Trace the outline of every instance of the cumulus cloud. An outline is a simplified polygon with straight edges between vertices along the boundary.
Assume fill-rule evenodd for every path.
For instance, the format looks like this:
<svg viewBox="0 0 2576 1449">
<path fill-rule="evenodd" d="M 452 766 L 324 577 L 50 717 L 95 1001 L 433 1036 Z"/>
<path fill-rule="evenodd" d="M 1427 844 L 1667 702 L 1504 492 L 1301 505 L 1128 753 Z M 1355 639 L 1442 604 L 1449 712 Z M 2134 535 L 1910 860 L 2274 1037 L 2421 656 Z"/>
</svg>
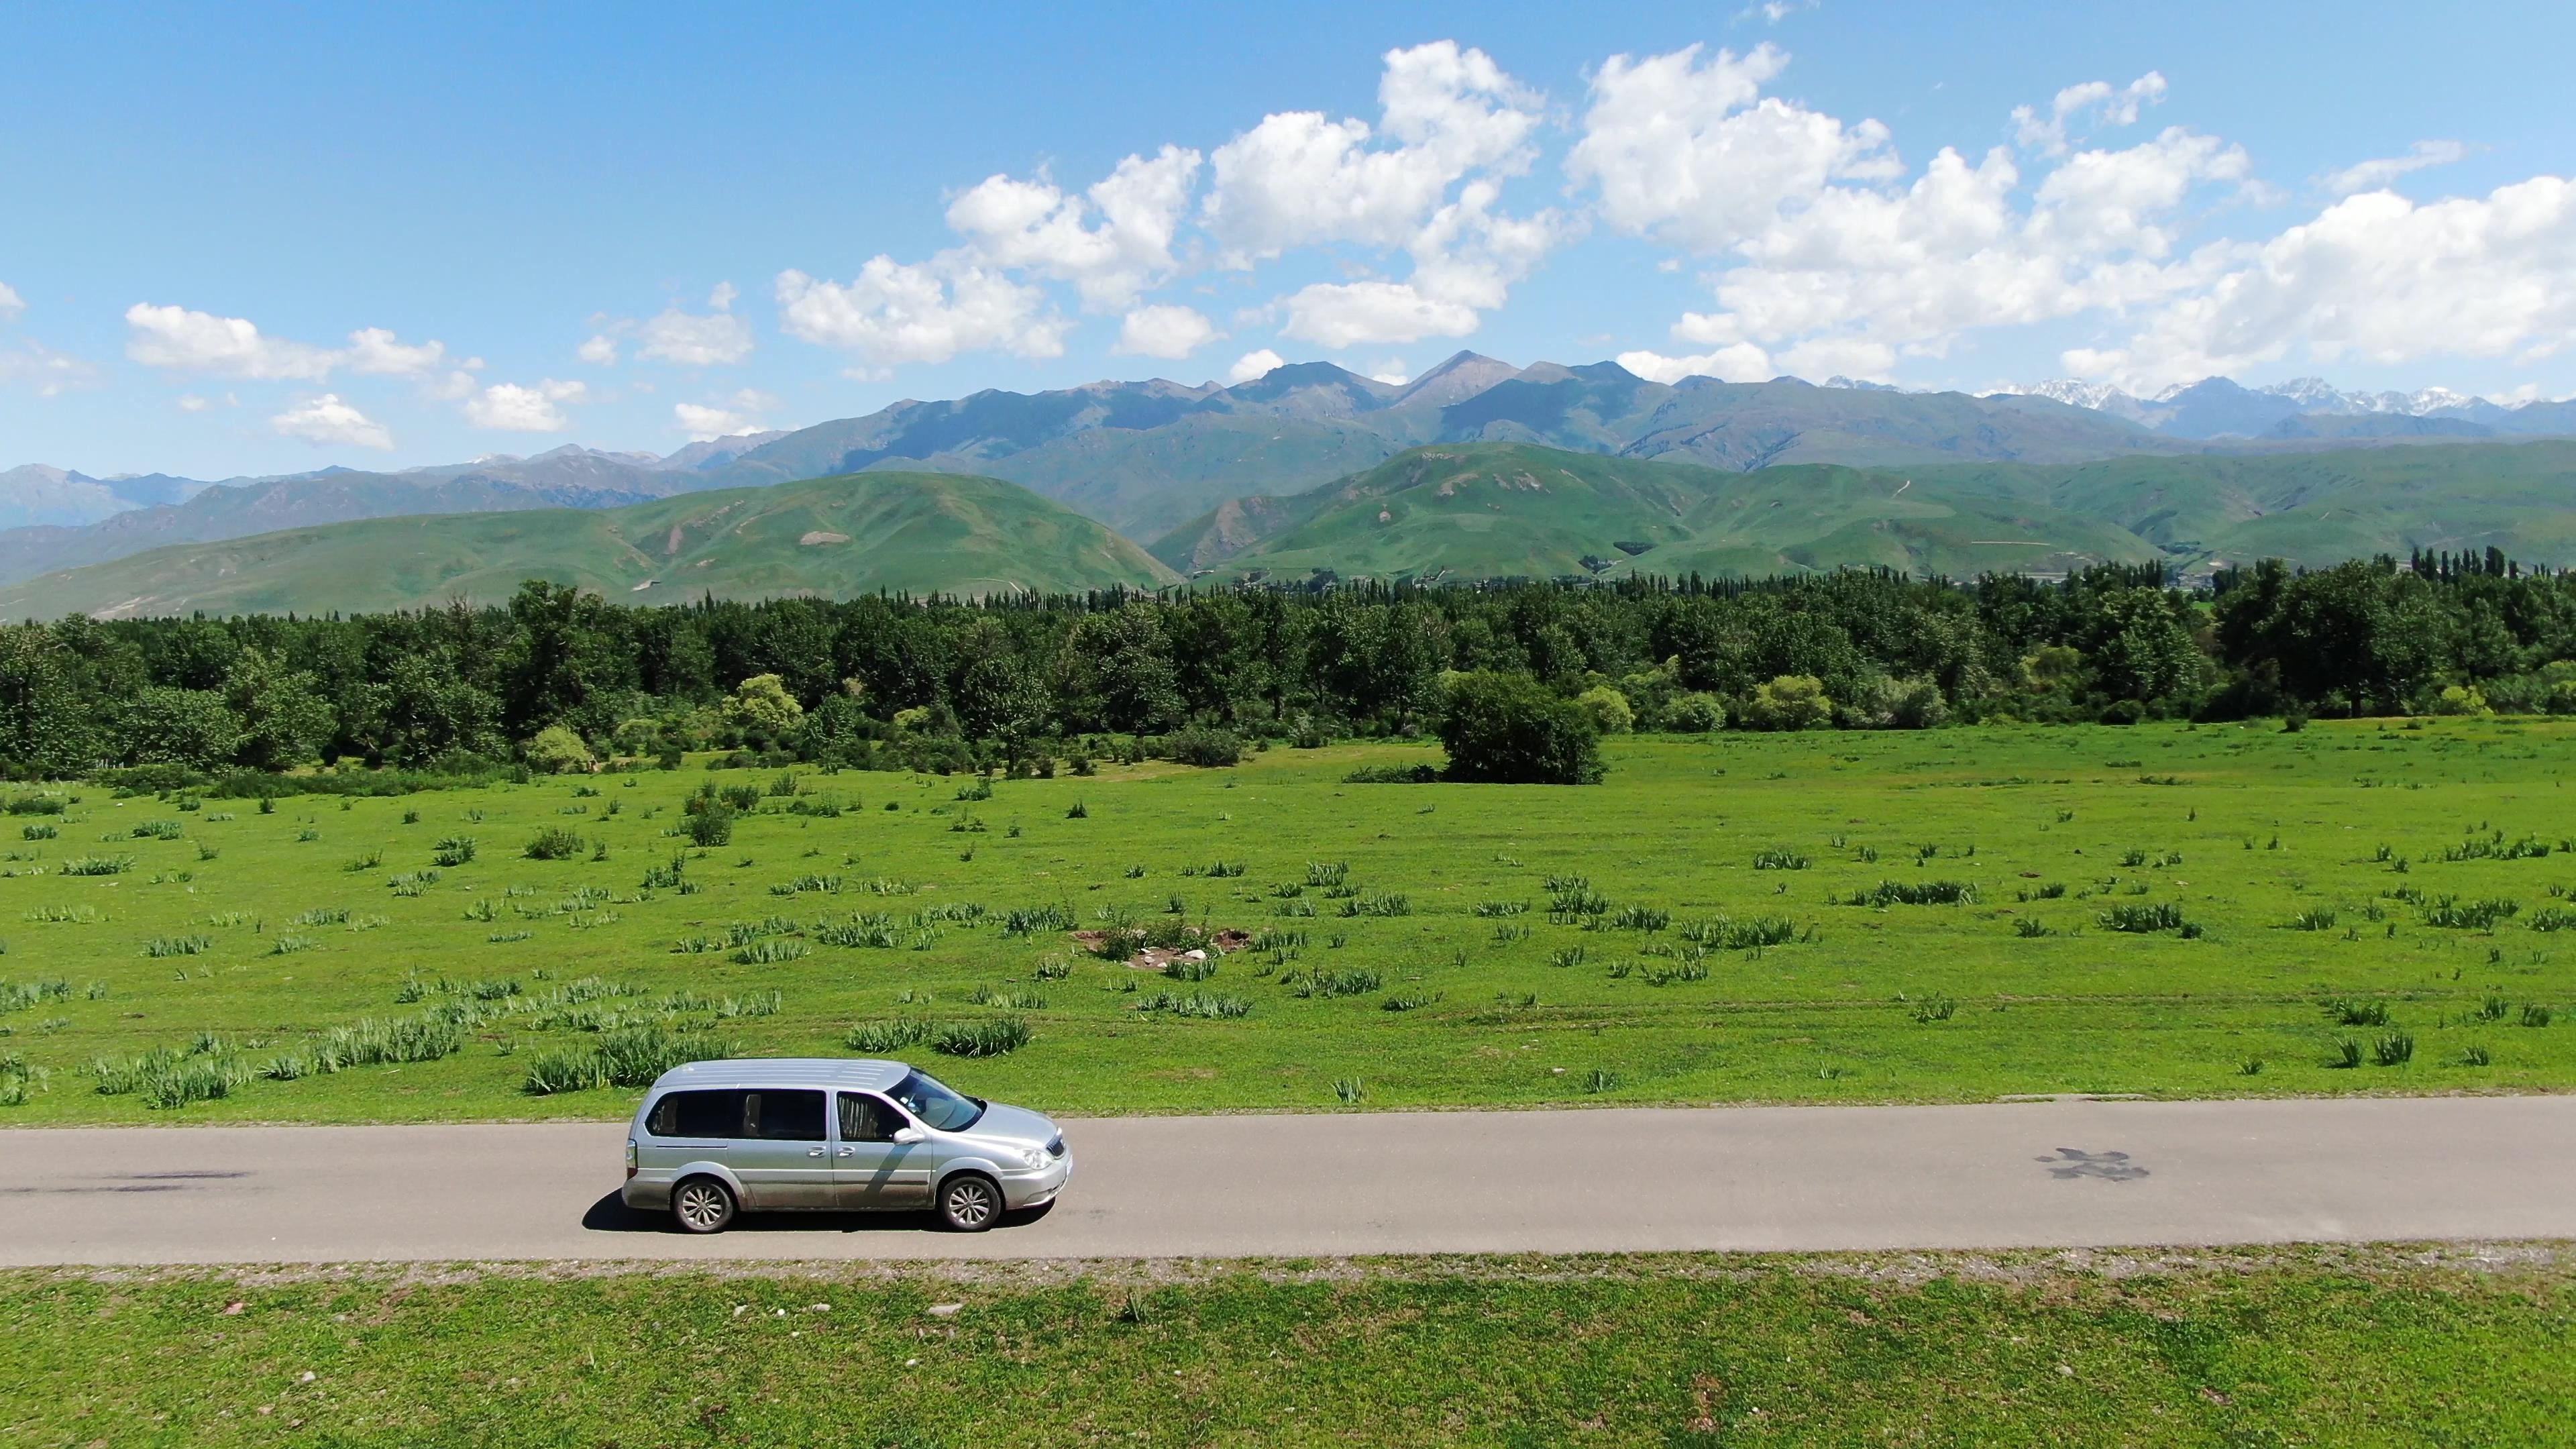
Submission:
<svg viewBox="0 0 2576 1449">
<path fill-rule="evenodd" d="M 875 365 L 945 362 L 966 351 L 1001 348 L 1029 357 L 1058 357 L 1069 324 L 1049 309 L 1040 290 L 980 264 L 962 251 L 951 251 L 919 264 L 902 264 L 883 254 L 869 260 L 849 284 L 817 279 L 793 269 L 779 273 L 774 290 L 785 328 L 808 342 L 851 349 Z"/>
<path fill-rule="evenodd" d="M 642 324 L 638 356 L 685 366 L 730 366 L 744 361 L 755 348 L 750 329 L 741 319 L 723 311 L 695 315 L 672 306 Z M 615 361 L 614 343 L 608 345 L 608 361 Z M 592 360 L 589 344 L 585 344 L 584 360 Z M 593 342 L 607 343 L 606 338 L 593 338 Z"/>
<path fill-rule="evenodd" d="M 1074 284 L 1086 308 L 1105 310 L 1126 306 L 1174 271 L 1174 241 L 1202 159 L 1197 151 L 1167 144 L 1152 158 L 1128 155 L 1110 175 L 1080 196 L 1066 194 L 1045 178 L 1025 181 L 997 174 L 954 198 L 945 219 L 985 265 L 1024 269 Z"/>
<path fill-rule="evenodd" d="M 1787 59 L 1766 46 L 1739 60 L 1723 52 L 1704 64 L 1690 51 L 1604 66 L 1570 170 L 1599 187 L 1602 215 L 1623 229 L 1717 256 L 1710 283 L 1718 308 L 1683 315 L 1673 336 L 1709 350 L 1679 357 L 1642 352 L 1634 369 L 1653 376 L 1684 368 L 1737 381 L 1776 367 L 1805 375 L 1884 376 L 1906 356 L 1938 355 L 1967 331 L 2145 309 L 2210 282 L 2224 264 L 2217 252 L 2178 257 L 2193 198 L 2251 179 L 2243 149 L 2177 126 L 2123 149 L 2058 150 L 2037 160 L 2035 176 L 2004 146 L 1973 161 L 1946 147 L 1906 181 L 1884 126 L 1852 125 L 1758 94 Z M 2062 90 L 2041 124 L 2058 128 L 2079 115 L 2126 122 L 2164 93 L 2162 78 L 2151 74 L 2121 90 L 2098 82 Z"/>
<path fill-rule="evenodd" d="M 467 400 L 464 413 L 471 424 L 486 429 L 523 432 L 560 432 L 569 426 L 569 419 L 559 404 L 580 401 L 587 395 L 586 383 L 546 379 L 535 385 L 494 384 Z"/>
<path fill-rule="evenodd" d="M 1619 365 L 1635 375 L 1657 382 L 1674 383 L 1691 376 L 1705 376 L 1732 383 L 1762 382 L 1777 374 L 1764 350 L 1750 343 L 1737 343 L 1705 353 L 1671 356 L 1647 350 L 1621 352 L 1615 359 Z"/>
<path fill-rule="evenodd" d="M 2221 253 L 2225 266 L 2203 286 L 2151 314 L 2123 346 L 2079 351 L 2067 360 L 2138 390 L 2298 357 L 2324 364 L 2355 356 L 2383 366 L 2437 355 L 2538 361 L 2561 351 L 2576 332 L 2576 180 L 2542 175 L 2477 196 L 2419 205 L 2386 190 L 2354 194 L 2260 245 Z"/>
<path fill-rule="evenodd" d="M 1237 360 L 1229 371 L 1228 380 L 1230 384 L 1239 384 L 1257 379 L 1284 365 L 1284 359 L 1276 351 L 1265 348 L 1246 353 Z"/>
<path fill-rule="evenodd" d="M 57 351 L 31 340 L 0 351 L 0 385 L 26 386 L 38 397 L 50 398 L 100 382 L 100 369 L 85 359 Z"/>
<path fill-rule="evenodd" d="M 263 380 L 321 381 L 340 368 L 377 376 L 420 376 L 445 365 L 447 352 L 439 340 L 409 345 L 385 328 L 363 328 L 349 334 L 347 347 L 336 350 L 269 336 L 248 319 L 220 316 L 179 307 L 137 303 L 124 314 L 130 330 L 127 356 L 146 365 L 171 370 Z M 467 359 L 460 365 L 468 370 L 481 366 L 480 359 Z"/>
<path fill-rule="evenodd" d="M 577 350 L 579 361 L 598 366 L 616 366 L 620 357 L 617 340 L 605 334 L 595 334 L 583 342 Z"/>
<path fill-rule="evenodd" d="M 326 377 L 341 358 L 327 349 L 266 336 L 248 319 L 220 317 L 179 307 L 137 303 L 124 314 L 130 330 L 128 356 L 148 366 L 264 380 L 319 380 Z"/>
<path fill-rule="evenodd" d="M 1201 218 L 1225 249 L 1226 264 L 1242 268 L 1295 246 L 1342 241 L 1393 247 L 1404 246 L 1455 185 L 1474 171 L 1516 174 L 1529 166 L 1531 137 L 1541 119 L 1543 98 L 1507 74 L 1484 52 L 1443 41 L 1386 52 L 1379 94 L 1382 134 L 1392 145 L 1371 145 L 1379 133 L 1355 117 L 1334 121 L 1321 112 L 1276 112 L 1213 152 L 1214 187 Z"/>
<path fill-rule="evenodd" d="M 1408 253 L 1412 271 L 1402 279 L 1371 276 L 1307 286 L 1279 301 L 1285 334 L 1332 348 L 1468 335 L 1546 253 L 1578 229 L 1555 212 L 1520 219 L 1497 211 L 1501 180 L 1526 170 L 1544 98 L 1512 78 L 1484 53 L 1445 41 L 1386 53 L 1380 88 L 1381 125 L 1309 112 L 1275 113 L 1218 149 L 1212 160 L 1217 183 L 1201 214 L 1229 266 L 1246 267 L 1297 246 L 1343 243 Z"/>
<path fill-rule="evenodd" d="M 1181 359 L 1221 335 L 1205 315 L 1187 306 L 1162 304 L 1137 308 L 1124 315 L 1115 352 L 1166 359 Z"/>
<path fill-rule="evenodd" d="M 270 419 L 271 429 L 283 436 L 298 438 L 318 446 L 354 446 L 387 451 L 395 445 L 390 431 L 335 394 L 322 393 L 293 405 Z"/>
<path fill-rule="evenodd" d="M 2045 115 L 2029 105 L 2015 108 L 2011 115 L 2018 144 L 2048 156 L 2062 155 L 2069 147 L 2069 125 L 2089 114 L 2110 126 L 2135 125 L 2144 107 L 2162 102 L 2169 86 L 2159 72 L 2149 71 L 2118 91 L 2104 81 L 2086 82 L 2060 89 Z"/>
<path fill-rule="evenodd" d="M 1766 42 L 1741 57 L 1725 49 L 1703 60 L 1700 46 L 1639 60 L 1615 54 L 1594 75 L 1582 135 L 1566 161 L 1570 180 L 1597 188 L 1599 213 L 1614 226 L 1694 251 L 1713 251 L 1738 244 L 1775 221 L 1784 209 L 1810 201 L 1837 180 L 1889 180 L 1899 173 L 1886 126 L 1872 119 L 1854 125 L 1761 93 L 1761 88 L 1788 65 L 1787 54 Z"/>
<path fill-rule="evenodd" d="M 760 431 L 765 426 L 759 415 L 778 406 L 778 399 L 754 389 L 743 389 L 724 402 L 714 404 L 678 403 L 673 406 L 674 424 L 693 441 L 703 441 Z"/>
<path fill-rule="evenodd" d="M 24 311 L 25 305 L 20 295 L 6 283 L 0 283 L 0 319 L 13 318 Z"/>
<path fill-rule="evenodd" d="M 443 343 L 434 340 L 421 344 L 404 344 L 387 328 L 366 328 L 350 334 L 350 346 L 340 357 L 353 371 L 370 375 L 415 376 L 432 370 L 444 364 L 446 353 Z"/>
<path fill-rule="evenodd" d="M 2329 174 L 2324 180 L 2325 188 L 2337 197 L 2382 188 L 2400 176 L 2431 167 L 2453 164 L 2465 158 L 2468 149 L 2461 142 L 2447 140 L 2423 140 L 2415 143 L 2405 155 L 2367 160 Z"/>
</svg>

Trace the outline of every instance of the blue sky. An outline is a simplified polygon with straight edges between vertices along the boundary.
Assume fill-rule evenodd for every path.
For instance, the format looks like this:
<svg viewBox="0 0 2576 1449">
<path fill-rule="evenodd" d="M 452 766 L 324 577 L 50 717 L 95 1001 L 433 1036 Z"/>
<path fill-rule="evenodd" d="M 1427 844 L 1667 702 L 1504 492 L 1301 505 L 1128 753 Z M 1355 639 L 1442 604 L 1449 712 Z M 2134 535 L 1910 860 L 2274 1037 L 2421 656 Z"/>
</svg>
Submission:
<svg viewBox="0 0 2576 1449">
<path fill-rule="evenodd" d="M 215 476 L 345 463 L 385 467 L 579 443 L 665 452 L 699 432 L 864 414 L 893 400 L 1144 376 L 1221 381 L 1274 355 L 1402 377 L 1465 347 L 1515 361 L 1619 358 L 1652 375 L 1849 375 L 1968 389 L 2075 374 L 2144 391 L 2208 373 L 2520 397 L 2576 394 L 2576 155 L 2562 72 L 2576 20 L 2569 6 L 2210 5 L 1594 4 L 1577 6 L 651 7 L 74 6 L 13 12 L 0 65 L 0 462 Z"/>
</svg>

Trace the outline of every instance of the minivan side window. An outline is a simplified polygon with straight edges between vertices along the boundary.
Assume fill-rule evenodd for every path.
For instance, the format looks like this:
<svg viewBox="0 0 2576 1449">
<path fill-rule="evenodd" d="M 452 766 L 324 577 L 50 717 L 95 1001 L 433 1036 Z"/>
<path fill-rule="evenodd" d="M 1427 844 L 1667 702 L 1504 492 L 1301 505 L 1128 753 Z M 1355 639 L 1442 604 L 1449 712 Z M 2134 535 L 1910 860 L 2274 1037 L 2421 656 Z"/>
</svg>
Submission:
<svg viewBox="0 0 2576 1449">
<path fill-rule="evenodd" d="M 738 1090 L 671 1091 L 659 1100 L 647 1122 L 648 1131 L 659 1138 L 733 1138 L 743 1135 L 746 1093 Z"/>
<path fill-rule="evenodd" d="M 844 1142 L 891 1142 L 905 1121 L 887 1104 L 874 1096 L 843 1091 L 839 1096 L 841 1135 Z"/>
<path fill-rule="evenodd" d="M 825 1141 L 825 1093 L 819 1090 L 763 1090 L 744 1093 L 742 1136 L 755 1139 L 806 1141 Z"/>
</svg>

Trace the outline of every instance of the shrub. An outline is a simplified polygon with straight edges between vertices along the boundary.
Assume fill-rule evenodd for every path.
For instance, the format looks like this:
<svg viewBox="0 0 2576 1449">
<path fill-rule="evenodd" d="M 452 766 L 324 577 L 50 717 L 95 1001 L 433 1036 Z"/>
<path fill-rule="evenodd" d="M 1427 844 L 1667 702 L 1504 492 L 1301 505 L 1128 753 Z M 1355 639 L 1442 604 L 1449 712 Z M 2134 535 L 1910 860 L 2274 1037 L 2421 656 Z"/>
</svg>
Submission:
<svg viewBox="0 0 2576 1449">
<path fill-rule="evenodd" d="M 1936 904 L 1974 904 L 1978 898 L 1976 888 L 1970 883 L 1941 880 L 1906 883 L 1882 880 L 1875 888 L 1855 892 L 1847 901 L 1854 906 L 1882 907 L 1893 904 L 1921 905 Z"/>
<path fill-rule="evenodd" d="M 2518 902 L 2510 899 L 2494 898 L 2463 902 L 2444 894 L 2424 910 L 2425 925 L 2442 928 L 2490 930 L 2501 920 L 2515 915 L 2519 909 Z"/>
<path fill-rule="evenodd" d="M 1674 696 L 1665 709 L 1663 723 L 1668 730 L 1684 733 L 1707 733 L 1723 729 L 1727 722 L 1727 714 L 1723 704 L 1715 694 L 1689 690 Z"/>
<path fill-rule="evenodd" d="M 701 848 L 712 848 L 727 845 L 731 839 L 735 812 L 718 802 L 706 801 L 703 808 L 690 811 L 684 818 L 684 832 L 693 844 Z"/>
<path fill-rule="evenodd" d="M 2401 1032 L 2388 1034 L 2377 1038 L 2373 1045 L 2373 1059 L 2382 1067 L 2398 1066 L 2411 1060 L 2414 1049 L 2414 1039 L 2409 1035 Z"/>
<path fill-rule="evenodd" d="M 1363 994 L 1379 990 L 1382 984 L 1381 974 L 1373 969 L 1356 968 L 1348 970 L 1329 972 L 1308 972 L 1292 976 L 1286 980 L 1292 995 L 1302 999 L 1317 997 L 1327 998 Z"/>
<path fill-rule="evenodd" d="M 2148 933 L 2184 929 L 2187 924 L 2178 906 L 2170 903 L 2144 904 L 2116 905 L 2098 917 L 2099 923 L 2109 930 L 2128 933 Z"/>
<path fill-rule="evenodd" d="M 67 810 L 67 802 L 64 796 L 45 794 L 21 794 L 10 798 L 5 806 L 7 813 L 15 815 L 61 815 Z"/>
<path fill-rule="evenodd" d="M 931 1023 L 915 1019 L 894 1020 L 862 1023 L 852 1029 L 844 1038 L 844 1045 L 849 1049 L 873 1056 L 883 1056 L 899 1052 L 926 1041 L 933 1029 Z"/>
<path fill-rule="evenodd" d="M 525 744 L 523 755 L 530 769 L 546 773 L 558 773 L 575 769 L 586 770 L 596 764 L 596 757 L 578 733 L 565 725 L 552 725 L 542 730 Z"/>
<path fill-rule="evenodd" d="M 1447 778 L 1471 783 L 1590 784 L 1599 782 L 1605 770 L 1598 751 L 1598 726 L 1586 710 L 1553 694 L 1528 674 L 1479 672 L 1452 675 L 1446 688 L 1439 732 L 1449 757 Z"/>
<path fill-rule="evenodd" d="M 1754 859 L 1753 865 L 1755 870 L 1804 870 L 1811 867 L 1810 857 L 1785 849 L 1759 851 Z"/>
<path fill-rule="evenodd" d="M 1739 714 L 1739 722 L 1747 728 L 1768 731 L 1795 731 L 1821 727 L 1831 722 L 1833 706 L 1818 678 L 1806 675 L 1783 675 L 1761 685 Z"/>
<path fill-rule="evenodd" d="M 942 1054 L 968 1058 L 978 1058 L 1002 1055 L 1026 1045 L 1033 1038 L 1032 1030 L 1023 1018 L 1006 1016 L 948 1023 L 939 1027 L 929 1040 L 931 1047 Z"/>
<path fill-rule="evenodd" d="M 2324 1005 L 2325 1014 L 2336 1024 L 2348 1026 L 2387 1026 L 2390 1019 L 2386 1003 L 2377 1001 L 2363 1002 L 2338 998 L 2327 1001 Z"/>
<path fill-rule="evenodd" d="M 1434 783 L 1444 776 L 1440 768 L 1429 764 L 1380 764 L 1356 767 L 1344 777 L 1344 783 L 1374 784 Z"/>
<path fill-rule="evenodd" d="M 1250 1003 L 1240 996 L 1209 993 L 1178 994 L 1167 991 L 1160 991 L 1140 998 L 1136 1005 L 1137 1011 L 1205 1019 L 1234 1019 L 1249 1015 Z"/>
<path fill-rule="evenodd" d="M 578 833 L 558 827 L 547 827 L 537 832 L 523 847 L 523 855 L 526 859 L 549 861 L 573 858 L 585 848 L 586 841 Z"/>
<path fill-rule="evenodd" d="M 1620 734 L 1630 732 L 1634 726 L 1634 711 L 1625 695 L 1607 684 L 1584 690 L 1574 701 L 1590 718 L 1597 732 L 1601 734 Z"/>
<path fill-rule="evenodd" d="M 1202 767 L 1221 767 L 1237 765 L 1244 751 L 1243 741 L 1230 730 L 1190 726 L 1164 737 L 1162 753 L 1172 761 Z"/>
<path fill-rule="evenodd" d="M 25 824 L 22 828 L 22 839 L 29 841 L 48 840 L 58 838 L 58 827 L 50 823 Z"/>
<path fill-rule="evenodd" d="M 108 856 L 104 857 L 74 857 L 66 860 L 59 868 L 59 874 L 70 876 L 104 876 L 120 874 L 132 869 L 136 862 L 133 856 Z"/>
<path fill-rule="evenodd" d="M 442 838 L 436 842 L 433 852 L 433 862 L 440 867 L 456 867 L 471 862 L 476 857 L 477 845 L 473 836 L 451 835 Z"/>
</svg>

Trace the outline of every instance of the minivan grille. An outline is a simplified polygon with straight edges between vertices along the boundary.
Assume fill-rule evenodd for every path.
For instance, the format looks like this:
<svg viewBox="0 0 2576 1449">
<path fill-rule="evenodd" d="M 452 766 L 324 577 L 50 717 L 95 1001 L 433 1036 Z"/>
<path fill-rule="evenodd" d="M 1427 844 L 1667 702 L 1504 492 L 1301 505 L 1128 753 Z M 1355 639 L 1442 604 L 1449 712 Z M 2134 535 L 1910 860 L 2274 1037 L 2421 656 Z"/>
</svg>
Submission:
<svg viewBox="0 0 2576 1449">
<path fill-rule="evenodd" d="M 1059 1158 L 1065 1155 L 1066 1147 L 1063 1137 L 1059 1133 L 1047 1143 L 1045 1150 L 1049 1156 Z"/>
</svg>

